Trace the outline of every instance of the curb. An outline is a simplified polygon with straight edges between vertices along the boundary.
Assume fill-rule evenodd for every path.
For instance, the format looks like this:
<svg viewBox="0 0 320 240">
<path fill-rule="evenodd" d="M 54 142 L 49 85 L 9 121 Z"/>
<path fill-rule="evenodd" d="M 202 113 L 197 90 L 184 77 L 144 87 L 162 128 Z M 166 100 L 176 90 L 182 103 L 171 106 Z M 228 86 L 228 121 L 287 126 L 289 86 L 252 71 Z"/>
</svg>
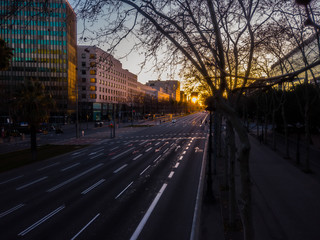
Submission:
<svg viewBox="0 0 320 240">
<path fill-rule="evenodd" d="M 203 193 L 204 183 L 206 168 L 207 157 L 208 141 L 208 133 L 205 145 L 203 159 L 201 169 L 200 178 L 198 186 L 196 201 L 195 207 L 193 220 L 191 232 L 190 236 L 190 240 L 198 240 L 199 238 L 199 231 L 201 223 L 201 216 Z"/>
</svg>

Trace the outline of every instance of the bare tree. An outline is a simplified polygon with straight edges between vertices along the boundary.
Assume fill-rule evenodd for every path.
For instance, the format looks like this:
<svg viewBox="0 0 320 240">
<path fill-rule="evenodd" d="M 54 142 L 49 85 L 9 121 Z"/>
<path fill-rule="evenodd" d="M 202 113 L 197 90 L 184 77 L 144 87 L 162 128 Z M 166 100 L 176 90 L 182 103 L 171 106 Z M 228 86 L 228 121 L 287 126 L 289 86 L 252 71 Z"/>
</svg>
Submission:
<svg viewBox="0 0 320 240">
<path fill-rule="evenodd" d="M 241 184 L 240 207 L 245 239 L 254 239 L 251 212 L 251 196 L 249 162 L 250 145 L 247 132 L 234 107 L 234 103 L 242 97 L 244 89 L 261 77 L 257 73 L 255 65 L 260 61 L 261 51 L 257 37 L 259 30 L 268 23 L 276 21 L 276 13 L 285 3 L 273 0 L 250 0 L 246 1 L 240 0 L 226 1 L 200 0 L 142 0 L 138 1 L 122 0 L 105 0 L 83 1 L 79 0 L 76 5 L 80 17 L 84 18 L 82 39 L 91 42 L 108 44 L 110 51 L 114 50 L 122 40 L 131 35 L 136 37 L 136 44 L 132 47 L 132 51 L 137 51 L 141 48 L 145 49 L 145 59 L 142 66 L 151 59 L 155 68 L 160 69 L 169 66 L 173 69 L 180 65 L 184 69 L 192 69 L 199 77 L 198 79 L 206 84 L 214 98 L 214 104 L 217 110 L 222 113 L 238 136 L 238 159 L 240 164 Z M 108 24 L 106 24 L 95 32 L 87 28 L 100 18 Z"/>
</svg>

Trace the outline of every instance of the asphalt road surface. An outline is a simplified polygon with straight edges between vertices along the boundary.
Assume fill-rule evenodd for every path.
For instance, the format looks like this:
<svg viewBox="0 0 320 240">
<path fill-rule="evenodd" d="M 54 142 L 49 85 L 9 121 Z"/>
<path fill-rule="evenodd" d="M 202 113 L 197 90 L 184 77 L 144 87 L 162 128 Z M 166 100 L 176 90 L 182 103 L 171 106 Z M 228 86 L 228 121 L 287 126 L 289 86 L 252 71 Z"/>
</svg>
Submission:
<svg viewBox="0 0 320 240">
<path fill-rule="evenodd" d="M 207 117 L 207 113 L 198 113 L 177 119 L 176 123 L 169 122 L 122 135 L 115 139 L 106 139 L 83 149 L 7 172 L 0 175 L 0 239 L 189 239 L 193 229 L 195 206 L 207 134 L 207 128 L 204 123 Z"/>
</svg>

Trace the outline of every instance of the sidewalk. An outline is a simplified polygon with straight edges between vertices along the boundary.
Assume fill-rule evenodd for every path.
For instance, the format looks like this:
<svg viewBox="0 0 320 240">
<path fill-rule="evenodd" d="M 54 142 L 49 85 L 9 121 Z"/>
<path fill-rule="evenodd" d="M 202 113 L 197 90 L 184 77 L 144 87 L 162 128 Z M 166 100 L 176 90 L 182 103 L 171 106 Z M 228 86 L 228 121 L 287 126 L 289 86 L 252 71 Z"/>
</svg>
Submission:
<svg viewBox="0 0 320 240">
<path fill-rule="evenodd" d="M 320 206 L 319 202 L 320 196 L 320 183 L 309 174 L 305 173 L 284 159 L 266 145 L 259 144 L 258 140 L 250 136 L 251 147 L 250 160 L 250 166 L 252 186 L 253 219 L 255 235 L 255 239 L 260 240 L 280 239 L 301 240 L 307 239 L 310 240 L 320 240 L 320 235 L 319 227 L 320 225 Z M 239 189 L 239 172 L 237 182 L 237 189 Z"/>
</svg>

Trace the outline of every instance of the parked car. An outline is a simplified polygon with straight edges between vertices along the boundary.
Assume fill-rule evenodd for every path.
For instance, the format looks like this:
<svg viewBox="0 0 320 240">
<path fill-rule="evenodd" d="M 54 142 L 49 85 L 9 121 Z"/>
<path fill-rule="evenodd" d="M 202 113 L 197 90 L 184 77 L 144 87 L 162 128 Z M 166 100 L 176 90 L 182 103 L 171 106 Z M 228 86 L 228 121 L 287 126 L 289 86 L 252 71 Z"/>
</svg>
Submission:
<svg viewBox="0 0 320 240">
<path fill-rule="evenodd" d="M 95 122 L 95 127 L 102 127 L 103 126 L 103 122 Z"/>
<path fill-rule="evenodd" d="M 174 119 L 173 118 L 172 123 L 176 123 L 176 119 Z"/>
</svg>

